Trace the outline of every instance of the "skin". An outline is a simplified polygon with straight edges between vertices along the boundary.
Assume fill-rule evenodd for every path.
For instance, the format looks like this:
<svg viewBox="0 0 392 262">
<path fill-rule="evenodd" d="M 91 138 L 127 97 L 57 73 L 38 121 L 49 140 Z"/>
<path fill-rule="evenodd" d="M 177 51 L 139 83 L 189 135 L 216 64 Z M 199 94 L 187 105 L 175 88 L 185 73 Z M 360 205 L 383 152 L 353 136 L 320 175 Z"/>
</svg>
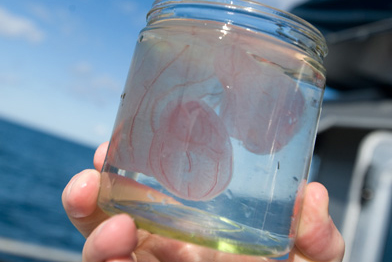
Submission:
<svg viewBox="0 0 392 262">
<path fill-rule="evenodd" d="M 62 197 L 63 205 L 70 220 L 86 239 L 83 251 L 83 262 L 90 262 L 185 262 L 212 261 L 217 262 L 246 261 L 250 262 L 263 261 L 275 261 L 275 260 L 257 257 L 238 257 L 238 255 L 228 254 L 174 240 L 170 240 L 157 235 L 153 235 L 143 230 L 137 229 L 131 217 L 125 214 L 116 215 L 111 218 L 96 206 L 100 182 L 100 173 L 95 170 L 84 170 L 72 178 L 64 190 Z M 312 261 L 323 262 L 337 262 L 342 261 L 344 253 L 344 241 L 328 213 L 328 205 L 329 201 L 327 189 L 322 185 L 314 182 L 307 185 L 301 219 L 295 245 L 289 256 L 288 262 L 308 262 Z M 94 159 L 94 165 L 97 170 L 101 170 L 109 143 L 104 143 L 97 149 Z"/>
</svg>

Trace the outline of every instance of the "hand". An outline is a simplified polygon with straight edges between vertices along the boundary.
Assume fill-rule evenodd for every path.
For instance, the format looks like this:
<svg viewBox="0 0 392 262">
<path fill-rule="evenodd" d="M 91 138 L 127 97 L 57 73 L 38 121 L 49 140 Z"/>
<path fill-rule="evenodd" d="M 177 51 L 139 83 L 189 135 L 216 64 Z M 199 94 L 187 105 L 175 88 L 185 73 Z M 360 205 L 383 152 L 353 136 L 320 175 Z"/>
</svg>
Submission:
<svg viewBox="0 0 392 262">
<path fill-rule="evenodd" d="M 260 261 L 275 261 L 271 259 L 247 256 L 242 256 L 224 253 L 151 234 L 141 229 L 136 229 L 134 222 L 130 216 L 123 214 L 110 217 L 106 214 L 96 205 L 100 181 L 100 173 L 95 170 L 85 170 L 72 178 L 64 190 L 62 197 L 63 204 L 69 218 L 74 225 L 87 239 L 83 251 L 83 262 L 105 261 L 112 262 L 177 262 L 212 261 L 216 262 L 247 261 L 251 262 Z M 295 245 L 289 256 L 288 261 L 293 262 L 321 261 L 330 262 L 337 262 L 342 261 L 344 253 L 344 241 L 328 213 L 328 193 L 324 186 L 318 183 L 309 183 L 306 189 L 302 214 Z M 107 149 L 109 143 L 104 143 L 97 150 L 94 157 L 94 165 L 97 170 L 101 170 Z"/>
</svg>

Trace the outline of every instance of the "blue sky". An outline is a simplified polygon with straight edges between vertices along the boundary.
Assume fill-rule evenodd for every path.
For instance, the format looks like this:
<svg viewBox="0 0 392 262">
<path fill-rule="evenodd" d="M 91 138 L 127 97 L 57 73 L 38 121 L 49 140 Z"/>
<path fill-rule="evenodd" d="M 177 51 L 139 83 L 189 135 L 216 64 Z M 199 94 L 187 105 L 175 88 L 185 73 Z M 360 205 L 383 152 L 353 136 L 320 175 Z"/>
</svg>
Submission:
<svg viewBox="0 0 392 262">
<path fill-rule="evenodd" d="M 47 0 L 1 0 L 0 5 L 0 117 L 13 120 L 75 141 L 94 146 L 109 139 L 123 88 L 127 75 L 138 33 L 145 25 L 145 16 L 153 1 L 149 0 L 104 0 L 98 1 L 86 0 L 51 1 Z M 260 1 L 285 10 L 298 0 Z"/>
</svg>

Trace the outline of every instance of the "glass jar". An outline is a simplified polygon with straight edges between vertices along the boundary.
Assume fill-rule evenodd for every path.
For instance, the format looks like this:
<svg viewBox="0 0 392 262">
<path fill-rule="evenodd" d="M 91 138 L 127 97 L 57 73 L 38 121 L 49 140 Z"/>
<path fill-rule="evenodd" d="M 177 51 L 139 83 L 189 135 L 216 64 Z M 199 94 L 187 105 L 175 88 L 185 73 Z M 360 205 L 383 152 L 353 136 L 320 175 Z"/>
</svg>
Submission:
<svg viewBox="0 0 392 262">
<path fill-rule="evenodd" d="M 125 212 L 133 217 L 137 226 L 154 233 L 232 253 L 275 257 L 284 255 L 292 248 L 301 211 L 302 200 L 311 160 L 325 84 L 325 72 L 322 62 L 327 50 L 323 36 L 310 24 L 290 14 L 261 4 L 256 1 L 225 0 L 189 1 L 157 0 L 147 16 L 147 25 L 140 33 L 119 109 L 102 174 L 99 204 L 102 209 L 110 214 Z"/>
</svg>

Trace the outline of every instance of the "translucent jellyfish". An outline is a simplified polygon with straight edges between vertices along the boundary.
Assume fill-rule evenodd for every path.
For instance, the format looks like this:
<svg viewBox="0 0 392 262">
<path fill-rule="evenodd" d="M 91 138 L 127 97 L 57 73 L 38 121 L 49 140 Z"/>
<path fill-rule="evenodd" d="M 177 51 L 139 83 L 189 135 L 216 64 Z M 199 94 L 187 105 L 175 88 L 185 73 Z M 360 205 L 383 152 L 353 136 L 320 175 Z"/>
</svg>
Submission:
<svg viewBox="0 0 392 262">
<path fill-rule="evenodd" d="M 169 41 L 158 40 L 146 35 L 142 43 L 138 44 L 127 82 L 118 116 L 117 127 L 112 138 L 111 152 L 117 152 L 118 156 L 114 157 L 116 167 L 141 173 L 148 176 L 153 176 L 149 162 L 149 151 L 154 134 L 158 128 L 159 119 L 162 111 L 167 104 L 174 99 L 181 98 L 185 99 L 192 98 L 207 101 L 211 105 L 217 101 L 216 97 L 222 92 L 217 85 L 212 83 L 212 71 L 212 66 L 202 66 L 202 60 L 206 58 L 193 50 L 180 39 Z"/>
<path fill-rule="evenodd" d="M 214 75 L 214 69 L 210 53 L 206 54 L 204 49 L 198 49 L 200 45 L 190 48 L 191 44 L 185 36 L 165 41 L 151 37 L 147 34 L 137 48 L 130 75 L 127 81 L 127 87 L 124 93 L 116 131 L 113 136 L 111 145 L 113 154 L 117 152 L 120 155 L 113 158 L 116 167 L 154 177 L 165 187 L 176 196 L 191 200 L 205 200 L 213 198 L 224 190 L 230 182 L 232 174 L 232 150 L 228 133 L 222 121 L 214 110 L 221 100 L 223 92 Z"/>
<path fill-rule="evenodd" d="M 295 134 L 299 127 L 298 122 L 302 115 L 304 108 L 304 99 L 300 91 L 293 80 L 285 74 L 281 67 L 246 50 L 244 46 L 239 44 L 228 44 L 217 50 L 216 57 L 214 64 L 216 74 L 225 90 L 220 111 L 220 116 L 228 129 L 229 135 L 243 142 L 244 147 L 251 152 L 258 154 L 265 154 L 277 152 L 289 142 Z"/>
<path fill-rule="evenodd" d="M 150 151 L 150 162 L 154 177 L 172 193 L 182 198 L 190 200 L 207 200 L 212 198 L 221 193 L 227 186 L 231 180 L 232 172 L 232 149 L 229 136 L 224 125 L 215 112 L 207 105 L 201 101 L 183 101 L 179 99 L 169 103 L 164 110 L 161 115 L 158 129 L 155 133 Z"/>
</svg>

